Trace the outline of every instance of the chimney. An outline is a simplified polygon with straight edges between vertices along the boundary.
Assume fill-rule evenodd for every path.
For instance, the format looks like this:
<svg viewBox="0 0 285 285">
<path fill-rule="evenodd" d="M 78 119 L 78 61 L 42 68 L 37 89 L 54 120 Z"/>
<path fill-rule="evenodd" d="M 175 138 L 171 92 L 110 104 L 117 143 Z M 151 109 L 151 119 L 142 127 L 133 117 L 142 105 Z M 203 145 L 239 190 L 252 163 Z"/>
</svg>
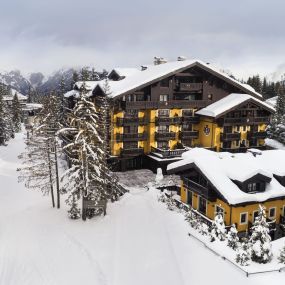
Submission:
<svg viewBox="0 0 285 285">
<path fill-rule="evenodd" d="M 143 71 L 147 69 L 147 66 L 143 66 L 143 64 L 141 67 L 141 71 Z"/>
<path fill-rule="evenodd" d="M 167 63 L 167 60 L 162 57 L 154 57 L 154 65 L 161 65 L 159 64 Z"/>
<path fill-rule="evenodd" d="M 184 56 L 178 56 L 177 61 L 185 61 L 187 58 Z"/>
</svg>

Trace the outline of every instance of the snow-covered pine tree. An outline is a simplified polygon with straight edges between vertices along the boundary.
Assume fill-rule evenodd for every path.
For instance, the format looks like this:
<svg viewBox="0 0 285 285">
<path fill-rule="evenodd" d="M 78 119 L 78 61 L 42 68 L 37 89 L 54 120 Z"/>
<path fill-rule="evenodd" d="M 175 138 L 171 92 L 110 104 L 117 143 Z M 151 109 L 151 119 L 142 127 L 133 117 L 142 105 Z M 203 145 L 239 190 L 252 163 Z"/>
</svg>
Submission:
<svg viewBox="0 0 285 285">
<path fill-rule="evenodd" d="M 236 228 L 235 224 L 233 224 L 230 229 L 227 235 L 227 241 L 228 241 L 227 245 L 231 248 L 235 250 L 238 248 L 239 243 L 238 232 Z"/>
<path fill-rule="evenodd" d="M 71 219 L 79 219 L 81 217 L 80 210 L 78 207 L 78 198 L 76 198 L 76 195 L 71 195 L 71 203 L 70 207 L 71 206 L 69 210 L 68 209 L 68 214 Z"/>
<path fill-rule="evenodd" d="M 54 162 L 51 156 L 50 152 L 50 148 L 51 148 L 49 139 L 34 130 L 32 135 L 26 142 L 26 151 L 18 156 L 22 161 L 23 167 L 16 169 L 21 172 L 18 178 L 20 182 L 24 182 L 26 187 L 30 189 L 39 189 L 45 195 L 51 194 L 52 206 L 55 207 L 54 194 L 54 185 L 55 179 Z"/>
<path fill-rule="evenodd" d="M 98 129 L 98 117 L 94 103 L 87 99 L 85 88 L 83 83 L 81 95 L 79 100 L 71 114 L 71 118 L 70 127 L 60 130 L 59 133 L 64 133 L 69 135 L 75 139 L 63 148 L 68 151 L 72 163 L 71 168 L 64 173 L 62 180 L 65 180 L 64 189 L 70 193 L 70 198 L 66 201 L 70 204 L 73 199 L 77 197 L 82 198 L 82 204 L 84 199 L 92 200 L 96 203 L 106 198 L 105 192 L 107 188 L 105 184 L 105 168 L 102 159 L 105 146 L 103 146 L 104 141 L 100 136 Z M 86 217 L 82 216 L 83 220 Z"/>
<path fill-rule="evenodd" d="M 48 151 L 53 158 L 55 175 L 55 179 L 57 198 L 57 208 L 60 208 L 60 188 L 59 184 L 58 163 L 58 154 L 60 149 L 56 134 L 58 130 L 62 128 L 61 121 L 60 122 L 61 116 L 61 103 L 60 99 L 55 92 L 51 92 L 44 104 L 43 108 L 38 117 L 39 119 L 39 124 L 36 129 L 36 134 L 46 137 L 48 140 L 50 148 Z"/>
<path fill-rule="evenodd" d="M 279 253 L 278 259 L 279 263 L 281 263 L 285 264 L 285 244 L 281 250 L 280 251 L 280 255 Z"/>
<path fill-rule="evenodd" d="M 218 240 L 223 241 L 226 239 L 226 231 L 223 217 L 221 213 L 217 213 L 217 214 L 214 219 L 214 221 L 211 228 L 210 235 L 211 241 L 213 241 L 217 238 Z"/>
<path fill-rule="evenodd" d="M 248 244 L 249 243 L 242 243 L 240 247 L 238 247 L 236 257 L 236 262 L 243 266 L 248 266 L 250 262 L 251 258 L 251 249 Z"/>
<path fill-rule="evenodd" d="M 0 92 L 0 145 L 5 145 L 5 144 L 11 137 L 13 133 L 12 122 L 10 114 L 4 101 L 3 98 L 2 94 Z"/>
<path fill-rule="evenodd" d="M 12 101 L 12 120 L 14 127 L 15 132 L 19 132 L 21 129 L 21 116 L 22 116 L 21 112 L 21 108 L 20 103 L 18 99 L 18 95 L 16 92 L 15 94 Z"/>
<path fill-rule="evenodd" d="M 251 244 L 252 252 L 252 260 L 259 263 L 267 263 L 272 259 L 271 238 L 269 234 L 269 225 L 266 220 L 266 216 L 265 209 L 263 206 L 259 205 L 259 211 L 258 215 L 255 220 L 251 229 L 251 235 L 249 239 L 249 243 Z"/>
</svg>

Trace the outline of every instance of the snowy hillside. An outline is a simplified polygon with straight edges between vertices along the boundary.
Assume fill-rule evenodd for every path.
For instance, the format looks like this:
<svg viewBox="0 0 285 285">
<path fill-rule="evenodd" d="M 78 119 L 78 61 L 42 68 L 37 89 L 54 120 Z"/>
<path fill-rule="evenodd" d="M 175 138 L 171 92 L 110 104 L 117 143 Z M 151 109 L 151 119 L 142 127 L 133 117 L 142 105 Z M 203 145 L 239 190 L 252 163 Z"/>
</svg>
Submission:
<svg viewBox="0 0 285 285">
<path fill-rule="evenodd" d="M 153 189 L 147 192 L 144 188 L 134 188 L 117 202 L 109 205 L 107 215 L 85 222 L 68 220 L 65 209 L 56 210 L 50 207 L 50 197 L 42 197 L 41 193 L 25 189 L 22 184 L 17 183 L 17 174 L 15 170 L 18 166 L 17 155 L 24 150 L 23 134 L 18 134 L 15 140 L 11 141 L 7 147 L 0 147 L 0 207 L 1 211 L 0 220 L 0 285 L 44 285 L 48 284 L 125 285 L 172 285 L 231 284 L 259 285 L 272 283 L 281 285 L 285 278 L 285 272 L 264 274 L 247 277 L 232 265 L 214 254 L 197 241 L 188 236 L 189 227 L 181 214 L 167 210 L 164 204 L 157 202 L 158 191 Z"/>
</svg>

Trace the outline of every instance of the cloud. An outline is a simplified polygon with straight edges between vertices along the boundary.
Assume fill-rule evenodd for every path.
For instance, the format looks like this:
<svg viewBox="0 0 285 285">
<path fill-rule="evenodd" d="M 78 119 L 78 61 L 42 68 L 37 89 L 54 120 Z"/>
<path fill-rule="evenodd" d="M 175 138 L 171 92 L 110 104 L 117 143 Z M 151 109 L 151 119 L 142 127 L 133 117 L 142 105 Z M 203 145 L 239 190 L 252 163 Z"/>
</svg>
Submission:
<svg viewBox="0 0 285 285">
<path fill-rule="evenodd" d="M 97 69 L 118 66 L 138 66 L 152 61 L 153 56 L 160 55 L 174 60 L 180 54 L 219 64 L 232 70 L 234 74 L 243 77 L 259 72 L 265 74 L 272 72 L 281 64 L 285 62 L 285 46 L 284 29 L 281 23 L 285 6 L 284 0 L 276 0 L 271 3 L 264 0 L 245 0 L 235 1 L 231 0 L 177 1 L 162 0 L 156 1 L 147 0 L 141 1 L 130 0 L 110 1 L 83 0 L 79 2 L 67 0 L 11 0 L 1 4 L 2 13 L 0 19 L 0 69 L 11 69 L 18 68 L 25 72 L 40 71 L 48 73 L 63 66 L 86 65 L 90 64 L 95 65 Z"/>
</svg>

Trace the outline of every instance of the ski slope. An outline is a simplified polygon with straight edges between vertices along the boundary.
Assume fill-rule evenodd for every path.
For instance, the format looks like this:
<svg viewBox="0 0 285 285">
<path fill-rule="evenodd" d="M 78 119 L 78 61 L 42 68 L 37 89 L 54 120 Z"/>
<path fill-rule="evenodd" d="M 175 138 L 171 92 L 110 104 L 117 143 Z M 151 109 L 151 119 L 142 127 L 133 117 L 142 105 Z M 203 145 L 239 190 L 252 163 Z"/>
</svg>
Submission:
<svg viewBox="0 0 285 285">
<path fill-rule="evenodd" d="M 24 150 L 23 134 L 18 134 L 15 140 L 10 141 L 8 147 L 0 147 L 0 285 L 63 285 L 67 284 L 104 285 L 170 285 L 231 284 L 268 284 L 273 281 L 280 285 L 285 279 L 285 273 L 272 273 L 247 277 L 237 269 L 208 250 L 197 241 L 188 237 L 188 227 L 181 214 L 172 212 L 166 209 L 165 205 L 158 202 L 156 189 L 147 191 L 142 188 L 134 188 L 119 201 L 108 206 L 107 215 L 86 222 L 68 220 L 64 205 L 60 210 L 51 208 L 50 197 L 44 197 L 38 192 L 25 189 L 23 185 L 17 183 L 17 176 L 16 169 L 18 165 L 17 155 Z"/>
</svg>

